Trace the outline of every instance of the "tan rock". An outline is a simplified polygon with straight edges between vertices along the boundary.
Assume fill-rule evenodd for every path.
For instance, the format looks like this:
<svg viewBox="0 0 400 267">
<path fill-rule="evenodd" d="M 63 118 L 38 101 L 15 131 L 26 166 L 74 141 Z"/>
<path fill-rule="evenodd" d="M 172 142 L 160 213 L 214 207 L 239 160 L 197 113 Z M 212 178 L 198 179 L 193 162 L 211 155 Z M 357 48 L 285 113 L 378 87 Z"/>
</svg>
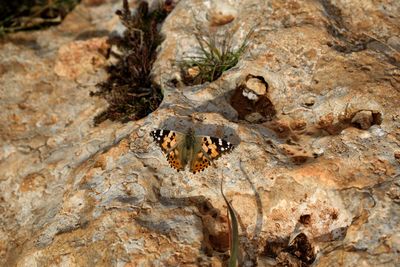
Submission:
<svg viewBox="0 0 400 267">
<path fill-rule="evenodd" d="M 202 85 L 175 87 L 169 82 L 176 71 L 171 63 L 195 50 L 196 41 L 190 29 L 213 10 L 209 1 L 180 1 L 162 26 L 165 39 L 159 50 L 153 73 L 155 82 L 162 86 L 164 97 L 161 107 L 141 120 L 122 124 L 107 121 L 94 128 L 93 117 L 104 109 L 105 100 L 90 97 L 89 92 L 95 90 L 95 84 L 108 78 L 102 67 L 109 63 L 103 53 L 107 48 L 104 38 L 81 38 L 120 29 L 113 11 L 120 7 L 120 2 L 88 0 L 77 6 L 61 25 L 52 28 L 9 35 L 0 44 L 0 266 L 224 266 L 229 253 L 229 229 L 226 204 L 220 192 L 222 182 L 224 192 L 234 208 L 240 225 L 240 266 L 275 266 L 279 263 L 303 266 L 398 266 L 400 220 L 400 186 L 398 181 L 400 152 L 399 79 L 394 51 L 399 34 L 397 1 L 291 1 L 236 1 L 231 7 L 239 12 L 222 12 L 224 19 L 211 19 L 216 24 L 230 23 L 212 29 L 221 33 L 229 27 L 239 28 L 232 45 L 240 45 L 245 35 L 255 24 L 259 26 L 246 53 L 240 57 L 238 65 L 226 72 L 216 81 Z M 222 138 L 236 145 L 233 152 L 222 156 L 203 172 L 194 175 L 186 171 L 178 173 L 170 168 L 165 156 L 148 134 L 155 128 L 183 131 L 192 125 L 197 133 Z M 264 89 L 255 79 L 250 81 L 250 90 L 243 83 L 249 73 L 268 82 Z M 244 94 L 254 94 L 258 99 L 250 100 Z M 200 16 L 194 17 L 190 9 Z"/>
<path fill-rule="evenodd" d="M 257 78 L 251 78 L 246 81 L 246 87 L 250 90 L 257 94 L 258 95 L 265 95 L 267 91 L 267 88 L 264 82 Z"/>
<path fill-rule="evenodd" d="M 365 130 L 371 127 L 373 120 L 372 112 L 370 111 L 361 111 L 357 113 L 356 113 L 351 122 L 354 124 L 360 125 L 359 126 L 360 128 Z"/>
<path fill-rule="evenodd" d="M 85 41 L 75 41 L 67 44 L 61 47 L 58 52 L 58 56 L 54 70 L 57 75 L 71 79 L 75 79 L 79 76 L 84 73 L 92 72 L 97 69 L 104 66 L 106 64 L 106 60 L 105 56 L 109 47 L 106 38 L 95 38 Z"/>
<path fill-rule="evenodd" d="M 207 18 L 209 21 L 211 26 L 221 26 L 230 23 L 234 20 L 237 15 L 237 10 L 231 5 L 230 5 L 229 1 L 223 0 L 219 0 L 221 1 L 213 1 L 211 5 L 211 7 L 208 13 L 207 14 Z"/>
<path fill-rule="evenodd" d="M 199 67 L 192 67 L 188 69 L 187 72 L 188 76 L 191 78 L 195 78 L 200 72 L 200 71 Z"/>
</svg>

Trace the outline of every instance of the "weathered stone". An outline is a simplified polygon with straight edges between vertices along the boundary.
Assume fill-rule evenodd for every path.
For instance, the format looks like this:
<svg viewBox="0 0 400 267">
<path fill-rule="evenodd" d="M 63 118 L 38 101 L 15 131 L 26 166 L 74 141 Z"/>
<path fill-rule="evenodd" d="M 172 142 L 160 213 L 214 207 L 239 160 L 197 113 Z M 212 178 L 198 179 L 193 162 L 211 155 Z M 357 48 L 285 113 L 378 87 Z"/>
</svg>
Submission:
<svg viewBox="0 0 400 267">
<path fill-rule="evenodd" d="M 259 98 L 256 93 L 250 90 L 244 89 L 243 88 L 242 95 L 252 101 L 257 101 Z"/>
<path fill-rule="evenodd" d="M 90 40 L 84 41 L 76 41 L 65 45 L 60 48 L 58 52 L 58 56 L 54 70 L 57 75 L 69 78 L 70 79 L 75 79 L 83 73 L 93 71 L 101 67 L 105 66 L 106 62 L 106 58 L 105 57 L 109 48 L 109 44 L 106 43 L 106 38 L 94 38 Z"/>
<path fill-rule="evenodd" d="M 265 95 L 267 91 L 267 90 L 266 86 L 264 82 L 257 78 L 251 78 L 246 81 L 246 87 L 258 95 Z"/>
<path fill-rule="evenodd" d="M 256 112 L 249 114 L 245 116 L 245 120 L 252 123 L 258 123 L 263 122 L 264 118 L 260 113 Z"/>
<path fill-rule="evenodd" d="M 191 78 L 195 78 L 200 72 L 199 68 L 197 67 L 192 67 L 188 69 L 187 72 L 188 76 Z"/>
<path fill-rule="evenodd" d="M 313 266 L 398 266 L 400 220 L 400 188 L 398 176 L 400 172 L 399 59 L 396 49 L 400 32 L 399 1 L 250 1 L 236 1 L 232 6 L 234 19 L 212 20 L 215 24 L 230 23 L 212 29 L 222 34 L 231 27 L 240 29 L 233 39 L 233 46 L 239 46 L 250 29 L 257 25 L 246 53 L 240 57 L 238 65 L 226 72 L 216 81 L 202 85 L 175 87 L 169 82 L 180 72 L 172 63 L 198 49 L 192 30 L 198 22 L 207 29 L 211 22 L 205 18 L 217 10 L 208 1 L 180 1 L 162 26 L 165 39 L 159 50 L 153 73 L 154 79 L 163 89 L 164 99 L 160 107 L 146 118 L 125 124 L 105 122 L 94 128 L 93 117 L 104 109 L 105 101 L 88 96 L 97 83 L 107 78 L 103 67 L 113 61 L 105 57 L 104 51 L 108 49 L 104 36 L 113 31 L 122 29 L 113 11 L 121 7 L 121 2 L 89 0 L 81 2 L 61 25 L 46 30 L 17 33 L 7 36 L 0 45 L 0 266 L 222 266 L 228 254 L 229 232 L 226 204 L 220 194 L 220 184 L 239 217 L 242 266 L 275 266 L 279 263 L 303 266 L 317 256 Z M 150 131 L 159 127 L 182 131 L 193 125 L 197 133 L 225 138 L 237 147 L 231 154 L 223 156 L 202 173 L 177 172 L 169 167 L 165 157 L 149 136 Z M 267 81 L 266 93 L 253 100 L 246 98 L 242 86 L 249 74 Z M 253 114 L 260 114 L 262 118 L 253 120 Z"/>
<path fill-rule="evenodd" d="M 223 0 L 219 0 L 221 1 L 213 1 L 211 2 L 211 6 L 207 15 L 207 19 L 209 20 L 211 26 L 221 26 L 229 23 L 233 21 L 237 15 L 237 10 L 231 5 L 230 5 L 229 1 Z"/>
<path fill-rule="evenodd" d="M 373 122 L 373 118 L 372 111 L 364 111 L 366 110 L 358 112 L 357 112 L 352 119 L 351 123 L 358 125 L 361 129 L 365 130 L 371 127 L 371 126 Z"/>
</svg>

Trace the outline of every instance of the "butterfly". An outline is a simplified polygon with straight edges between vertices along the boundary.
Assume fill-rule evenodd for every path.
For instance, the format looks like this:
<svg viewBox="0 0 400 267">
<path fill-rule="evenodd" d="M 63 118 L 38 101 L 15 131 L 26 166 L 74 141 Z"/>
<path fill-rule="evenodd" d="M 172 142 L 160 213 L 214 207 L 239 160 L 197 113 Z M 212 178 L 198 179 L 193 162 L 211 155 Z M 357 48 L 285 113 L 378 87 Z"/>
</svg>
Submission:
<svg viewBox="0 0 400 267">
<path fill-rule="evenodd" d="M 219 138 L 207 136 L 195 135 L 193 129 L 189 129 L 188 134 L 181 133 L 176 131 L 158 129 L 151 132 L 150 134 L 160 147 L 165 154 L 168 161 L 172 168 L 176 169 L 177 171 L 184 170 L 185 166 L 189 164 L 191 173 L 196 173 L 202 171 L 211 164 L 224 153 L 232 151 L 234 147 L 231 143 Z"/>
</svg>

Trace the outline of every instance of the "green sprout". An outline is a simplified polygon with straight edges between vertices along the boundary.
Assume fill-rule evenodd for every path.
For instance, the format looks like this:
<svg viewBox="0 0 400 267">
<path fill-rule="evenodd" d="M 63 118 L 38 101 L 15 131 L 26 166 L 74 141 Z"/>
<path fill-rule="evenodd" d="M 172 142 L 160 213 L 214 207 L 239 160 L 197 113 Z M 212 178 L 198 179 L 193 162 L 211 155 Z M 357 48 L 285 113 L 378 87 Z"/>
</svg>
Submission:
<svg viewBox="0 0 400 267">
<path fill-rule="evenodd" d="M 198 56 L 191 56 L 183 59 L 180 65 L 185 84 L 200 84 L 206 82 L 211 82 L 219 78 L 223 73 L 236 65 L 248 46 L 250 38 L 254 31 L 254 27 L 249 31 L 240 45 L 236 49 L 233 45 L 233 36 L 236 30 L 228 29 L 220 37 L 215 33 L 206 33 L 197 26 L 194 34 L 200 49 Z"/>
</svg>

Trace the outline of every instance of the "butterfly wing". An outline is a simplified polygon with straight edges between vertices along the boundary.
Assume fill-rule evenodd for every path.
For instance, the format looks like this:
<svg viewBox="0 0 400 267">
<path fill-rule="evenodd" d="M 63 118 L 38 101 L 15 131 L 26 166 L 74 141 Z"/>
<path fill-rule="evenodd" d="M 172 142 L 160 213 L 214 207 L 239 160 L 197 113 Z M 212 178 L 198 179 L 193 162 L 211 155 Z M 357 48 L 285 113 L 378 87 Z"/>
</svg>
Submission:
<svg viewBox="0 0 400 267">
<path fill-rule="evenodd" d="M 190 172 L 196 173 L 202 171 L 206 168 L 215 160 L 219 158 L 222 154 L 227 153 L 233 150 L 234 146 L 230 143 L 222 139 L 214 137 L 206 136 L 196 136 L 194 148 L 193 155 L 190 166 Z"/>
<path fill-rule="evenodd" d="M 159 145 L 166 156 L 167 160 L 172 168 L 176 169 L 178 171 L 183 170 L 187 162 L 184 151 L 185 147 L 184 148 L 185 142 L 185 135 L 181 133 L 168 130 L 158 129 L 151 132 L 150 134 L 153 138 L 155 142 Z"/>
</svg>

